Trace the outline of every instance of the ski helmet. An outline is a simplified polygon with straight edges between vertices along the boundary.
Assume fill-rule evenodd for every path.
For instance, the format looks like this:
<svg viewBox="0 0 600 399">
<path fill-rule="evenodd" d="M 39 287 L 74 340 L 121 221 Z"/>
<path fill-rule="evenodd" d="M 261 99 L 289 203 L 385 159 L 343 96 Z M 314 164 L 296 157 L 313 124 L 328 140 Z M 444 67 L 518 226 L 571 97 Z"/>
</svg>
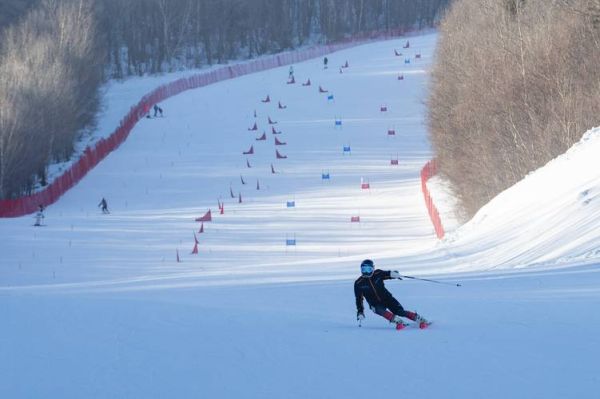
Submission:
<svg viewBox="0 0 600 399">
<path fill-rule="evenodd" d="M 361 264 L 361 274 L 364 276 L 370 276 L 373 274 L 374 268 L 374 263 L 373 261 L 369 259 L 365 259 Z"/>
</svg>

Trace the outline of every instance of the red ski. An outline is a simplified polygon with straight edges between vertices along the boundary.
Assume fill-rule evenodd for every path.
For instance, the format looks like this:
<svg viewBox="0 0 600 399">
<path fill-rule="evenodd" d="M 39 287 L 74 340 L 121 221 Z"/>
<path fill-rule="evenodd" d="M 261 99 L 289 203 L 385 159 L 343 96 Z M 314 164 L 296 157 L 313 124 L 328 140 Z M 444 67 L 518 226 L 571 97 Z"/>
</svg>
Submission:
<svg viewBox="0 0 600 399">
<path fill-rule="evenodd" d="M 426 329 L 433 323 L 429 321 L 421 321 L 420 323 L 416 324 L 412 324 L 412 326 L 417 327 L 420 329 Z M 411 326 L 411 324 L 403 322 L 401 322 L 396 324 L 395 328 L 397 329 L 395 330 L 402 330 L 406 328 Z"/>
</svg>

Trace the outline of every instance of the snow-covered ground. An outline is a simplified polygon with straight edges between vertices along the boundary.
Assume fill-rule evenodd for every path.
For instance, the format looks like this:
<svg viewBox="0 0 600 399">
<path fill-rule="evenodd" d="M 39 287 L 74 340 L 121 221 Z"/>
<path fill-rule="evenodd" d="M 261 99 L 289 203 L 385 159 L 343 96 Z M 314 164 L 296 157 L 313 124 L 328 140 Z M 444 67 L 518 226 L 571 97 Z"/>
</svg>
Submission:
<svg viewBox="0 0 600 399">
<path fill-rule="evenodd" d="M 181 94 L 161 104 L 166 117 L 141 120 L 127 141 L 46 212 L 45 227 L 34 228 L 32 216 L 0 220 L 0 398 L 153 398 L 176 397 L 239 398 L 356 398 L 398 395 L 416 398 L 597 398 L 600 381 L 596 371 L 600 350 L 600 277 L 597 226 L 600 222 L 600 131 L 591 131 L 572 150 L 497 197 L 461 228 L 445 213 L 449 235 L 441 243 L 436 239 L 420 193 L 419 169 L 432 156 L 424 123 L 428 70 L 434 51 L 436 35 L 410 37 L 411 49 L 401 49 L 406 40 L 384 41 L 330 54 L 327 71 L 319 59 L 294 65 L 296 85 L 287 85 L 288 67 L 259 73 Z M 352 284 L 362 258 L 373 258 L 378 267 L 449 283 L 460 282 L 462 287 L 409 280 L 386 283 L 405 308 L 418 311 L 435 322 L 431 329 L 395 331 L 385 320 L 369 312 L 361 328 L 356 325 Z M 110 84 L 100 130 L 111 131 L 122 113 L 165 77 Z M 444 182 L 432 181 L 432 191 L 441 209 L 447 210 L 450 199 L 441 188 Z M 200 234 L 196 219 L 211 208 L 213 217 Z M 112 214 L 103 216 L 96 204 L 105 196 Z M 196 234 L 199 254 L 191 254 Z M 219 216 L 217 202 L 224 202 L 224 214 Z M 253 145 L 255 155 L 241 155 Z M 275 149 L 289 158 L 275 159 Z M 360 223 L 350 223 L 352 216 L 360 216 Z M 256 121 L 259 131 L 247 131 Z M 287 145 L 274 146 L 274 137 Z M 255 141 L 265 131 L 267 140 Z M 318 93 L 319 84 L 330 93 Z M 261 103 L 268 94 L 273 102 Z M 311 87 L 300 85 L 310 78 Z M 295 238 L 296 246 L 284 245 Z"/>
</svg>

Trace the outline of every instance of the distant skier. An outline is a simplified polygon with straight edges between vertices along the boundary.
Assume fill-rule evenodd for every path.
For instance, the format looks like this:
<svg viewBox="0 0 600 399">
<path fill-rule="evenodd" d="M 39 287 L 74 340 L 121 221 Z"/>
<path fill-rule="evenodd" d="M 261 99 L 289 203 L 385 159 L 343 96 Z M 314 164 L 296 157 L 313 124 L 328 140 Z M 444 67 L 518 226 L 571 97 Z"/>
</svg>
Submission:
<svg viewBox="0 0 600 399">
<path fill-rule="evenodd" d="M 159 114 L 162 118 L 163 114 L 163 111 L 161 107 L 156 104 L 153 107 L 154 113 L 154 117 L 157 117 Z"/>
<path fill-rule="evenodd" d="M 361 322 L 365 318 L 364 313 L 363 298 L 367 300 L 371 310 L 375 313 L 385 318 L 391 323 L 395 323 L 398 330 L 402 329 L 408 325 L 400 317 L 405 317 L 418 323 L 420 328 L 425 328 L 430 324 L 426 319 L 414 312 L 405 310 L 401 305 L 384 286 L 384 280 L 393 279 L 402 279 L 397 271 L 386 271 L 378 269 L 374 269 L 374 262 L 368 258 L 361 263 L 361 276 L 355 281 L 354 290 L 356 299 L 357 315 L 357 320 Z"/>
<path fill-rule="evenodd" d="M 293 66 L 290 66 L 289 71 L 289 80 L 295 79 L 294 78 L 294 70 Z"/>
<path fill-rule="evenodd" d="M 101 209 L 103 214 L 108 214 L 110 213 L 108 209 L 107 202 L 104 197 L 98 205 Z"/>
<path fill-rule="evenodd" d="M 38 209 L 35 216 L 35 222 L 34 226 L 42 226 L 42 221 L 44 218 L 44 213 L 45 208 L 43 204 L 39 204 Z"/>
<path fill-rule="evenodd" d="M 324 62 L 324 69 L 327 69 L 328 59 L 327 57 L 324 57 L 323 64 Z"/>
</svg>

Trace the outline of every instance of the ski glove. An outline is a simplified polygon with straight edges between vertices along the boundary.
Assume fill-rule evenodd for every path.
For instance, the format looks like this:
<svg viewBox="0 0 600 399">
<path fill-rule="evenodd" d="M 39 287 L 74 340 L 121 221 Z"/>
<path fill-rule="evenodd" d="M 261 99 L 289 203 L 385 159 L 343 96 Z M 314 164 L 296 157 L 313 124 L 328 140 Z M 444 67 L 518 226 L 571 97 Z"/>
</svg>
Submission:
<svg viewBox="0 0 600 399">
<path fill-rule="evenodd" d="M 357 321 L 361 321 L 365 319 L 365 316 L 363 312 L 359 311 L 357 311 Z"/>
<path fill-rule="evenodd" d="M 398 271 L 390 271 L 390 277 L 393 278 L 397 279 L 402 280 L 401 276 Z"/>
</svg>

